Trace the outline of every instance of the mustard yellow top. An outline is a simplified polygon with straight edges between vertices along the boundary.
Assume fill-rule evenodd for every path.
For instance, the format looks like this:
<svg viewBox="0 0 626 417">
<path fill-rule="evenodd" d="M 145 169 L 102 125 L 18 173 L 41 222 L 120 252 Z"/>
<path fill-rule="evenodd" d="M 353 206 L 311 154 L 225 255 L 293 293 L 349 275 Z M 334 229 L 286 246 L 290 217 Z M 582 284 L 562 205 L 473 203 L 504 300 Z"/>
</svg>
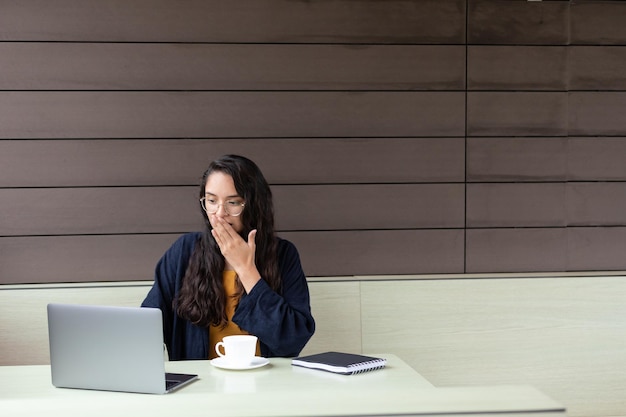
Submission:
<svg viewBox="0 0 626 417">
<path fill-rule="evenodd" d="M 240 297 L 235 296 L 237 285 L 237 275 L 235 271 L 231 270 L 227 270 L 223 272 L 223 284 L 225 295 L 225 308 L 226 316 L 228 321 L 225 327 L 211 325 L 209 329 L 209 359 L 213 359 L 219 356 L 215 353 L 215 346 L 218 342 L 222 341 L 223 337 L 231 335 L 244 335 L 249 333 L 242 329 L 236 324 L 231 321 Z M 260 356 L 260 346 L 257 340 L 256 356 Z"/>
</svg>

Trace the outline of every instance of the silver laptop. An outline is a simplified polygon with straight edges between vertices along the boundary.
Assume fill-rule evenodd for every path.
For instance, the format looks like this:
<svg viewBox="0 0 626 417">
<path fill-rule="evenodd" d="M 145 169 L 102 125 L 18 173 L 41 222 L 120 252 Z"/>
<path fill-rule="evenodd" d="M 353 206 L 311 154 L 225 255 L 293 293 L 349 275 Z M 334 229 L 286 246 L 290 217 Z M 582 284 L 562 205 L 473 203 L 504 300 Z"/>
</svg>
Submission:
<svg viewBox="0 0 626 417">
<path fill-rule="evenodd" d="M 165 373 L 162 317 L 161 310 L 153 308 L 101 306 L 67 304 L 47 304 L 52 384 L 57 387 L 159 394 L 170 392 L 197 379 L 197 375 Z"/>
</svg>

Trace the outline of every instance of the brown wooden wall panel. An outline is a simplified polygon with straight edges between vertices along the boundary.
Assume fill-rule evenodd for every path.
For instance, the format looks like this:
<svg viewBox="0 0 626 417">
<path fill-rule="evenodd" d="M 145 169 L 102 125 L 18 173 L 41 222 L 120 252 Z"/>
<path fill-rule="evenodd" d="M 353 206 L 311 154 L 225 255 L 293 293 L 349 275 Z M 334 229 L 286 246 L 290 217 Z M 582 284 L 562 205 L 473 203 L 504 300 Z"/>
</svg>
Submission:
<svg viewBox="0 0 626 417">
<path fill-rule="evenodd" d="M 197 185 L 209 162 L 224 154 L 233 153 L 250 157 L 259 165 L 268 181 L 273 184 L 340 183 L 397 183 L 430 182 L 464 182 L 464 137 L 454 138 L 389 138 L 243 139 L 75 140 L 0 140 L 0 187 L 128 186 L 165 185 Z"/>
<path fill-rule="evenodd" d="M 127 281 L 152 279 L 154 267 L 165 250 L 178 238 L 178 234 L 150 234 L 146 235 L 116 235 L 33 237 L 0 237 L 0 275 L 5 283 L 30 283 L 96 281 Z M 429 273 L 463 272 L 463 230 L 405 230 L 401 231 L 372 231 L 300 232 L 280 233 L 282 237 L 290 240 L 298 247 L 305 272 L 309 276 L 340 275 L 410 274 L 417 270 Z"/>
<path fill-rule="evenodd" d="M 270 45 L 197 44 L 93 43 L 0 43 L 0 54 L 5 62 L 0 80 L 0 90 L 251 90 L 462 90 L 465 86 L 465 47 L 461 45 L 358 45 Z"/>
<path fill-rule="evenodd" d="M 199 230 L 203 228 L 197 187 L 182 186 L 178 187 L 133 187 L 0 189 L 0 199 L 3 203 L 3 216 L 0 222 L 1 235 L 7 236 L 93 234 L 154 233 L 172 233 Z M 353 185 L 273 185 L 278 229 L 283 230 L 334 230 L 440 228 L 463 227 L 464 186 L 460 184 Z"/>
<path fill-rule="evenodd" d="M 116 281 L 152 280 L 154 276 L 153 271 L 157 262 L 168 247 L 177 239 L 178 235 L 161 235 L 157 234 L 141 235 L 131 234 L 127 235 L 18 237 L 0 237 L 0 275 L 3 283 L 38 283 Z"/>
<path fill-rule="evenodd" d="M 161 138 L 182 137 L 319 137 L 460 136 L 464 134 L 464 94 L 460 92 L 201 92 L 0 92 L 0 138 L 104 138 L 157 137 Z"/>
<path fill-rule="evenodd" d="M 220 0 L 188 0 L 183 4 L 166 0 L 134 0 L 131 4 L 123 0 L 60 0 L 53 3 L 43 0 L 28 0 L 17 2 L 2 1 L 0 5 L 3 11 L 0 15 L 0 40 L 31 41 L 51 40 L 58 41 L 159 42 L 224 42 L 325 43 L 463 43 L 465 34 L 465 0 L 421 0 L 415 1 L 391 0 L 373 2 L 368 0 L 299 2 L 284 0 L 242 0 L 226 5 Z"/>
<path fill-rule="evenodd" d="M 567 244 L 568 250 L 567 269 L 573 271 L 591 271 L 624 270 L 624 255 L 626 252 L 626 227 L 620 227 L 567 228 L 567 232 L 568 237 Z"/>
<path fill-rule="evenodd" d="M 527 183 L 469 184 L 467 188 L 467 227 L 553 227 L 576 226 L 613 226 L 626 224 L 626 213 L 623 208 L 626 207 L 626 186 L 623 182 L 609 183 L 596 182 L 588 183 L 570 182 L 572 183 Z"/>
<path fill-rule="evenodd" d="M 622 182 L 593 182 L 591 183 L 568 183 L 566 200 L 568 219 L 568 226 L 597 226 L 626 225 L 626 183 Z"/>
<path fill-rule="evenodd" d="M 3 203 L 3 216 L 0 222 L 1 236 L 95 234 L 162 233 L 175 233 L 199 229 L 202 224 L 197 187 L 104 187 L 100 188 L 48 188 L 0 189 L 0 199 Z"/>
<path fill-rule="evenodd" d="M 623 45 L 626 39 L 626 25 L 624 25 L 624 17 L 626 14 L 626 3 L 619 1 L 572 0 L 570 10 L 571 38 L 570 42 L 573 44 L 618 45 Z"/>
<path fill-rule="evenodd" d="M 473 44 L 540 44 L 565 45 L 568 41 L 568 14 L 569 4 L 565 1 L 554 1 L 532 2 L 524 0 L 507 1 L 495 0 L 468 0 L 468 43 Z"/>
<path fill-rule="evenodd" d="M 322 231 L 281 233 L 281 236 L 293 242 L 298 247 L 305 272 L 310 276 L 345 275 L 413 274 L 415 270 L 424 273 L 461 273 L 463 269 L 463 230 L 444 229 L 440 230 L 355 231 Z"/>
<path fill-rule="evenodd" d="M 624 1 L 439 0 L 335 1 L 244 0 L 228 3 L 215 0 L 192 0 L 180 3 L 163 0 L 79 0 L 0 2 L 0 204 L 0 282 L 35 282 L 38 269 L 43 281 L 126 280 L 153 268 L 156 259 L 180 232 L 201 228 L 196 192 L 199 178 L 209 161 L 225 153 L 238 153 L 255 159 L 273 186 L 280 232 L 293 237 L 312 275 L 342 275 L 609 270 L 626 269 L 624 258 L 618 256 L 626 220 L 620 208 L 626 205 L 626 122 L 623 116 L 626 105 Z M 127 249 L 137 242 L 146 247 Z"/>
<path fill-rule="evenodd" d="M 467 130 L 469 136 L 567 136 L 568 97 L 566 92 L 516 92 L 512 93 L 498 92 L 469 92 L 467 96 Z"/>
<path fill-rule="evenodd" d="M 571 180 L 595 180 L 626 181 L 626 165 L 624 162 L 624 155 L 626 155 L 626 137 L 570 137 L 568 140 L 568 158 L 569 176 Z"/>
<path fill-rule="evenodd" d="M 467 138 L 467 182 L 479 182 L 483 181 L 492 182 L 541 181 L 563 181 L 567 179 L 568 165 L 568 138 L 563 137 L 523 138 L 508 138 L 496 137 L 492 138 Z"/>
<path fill-rule="evenodd" d="M 389 184 L 383 185 L 361 184 L 350 185 L 290 186 L 273 186 L 276 209 L 277 225 L 280 230 L 345 230 L 443 228 L 464 228 L 464 197 L 465 193 L 463 184 Z"/>
<path fill-rule="evenodd" d="M 570 46 L 568 49 L 569 69 L 568 73 L 569 85 L 569 90 L 600 90 L 609 91 L 626 89 L 626 74 L 624 70 L 626 67 L 626 48 L 613 46 Z M 626 14 L 626 7 L 623 12 Z"/>
<path fill-rule="evenodd" d="M 567 271 L 567 228 L 522 228 L 518 229 L 482 229 L 466 230 L 466 273 L 515 272 L 536 272 Z"/>
<path fill-rule="evenodd" d="M 467 184 L 467 206 L 466 210 L 467 222 L 467 227 L 565 227 L 567 218 L 565 202 L 567 189 L 565 183 L 506 183 L 502 184 Z"/>
<path fill-rule="evenodd" d="M 569 134 L 573 136 L 623 136 L 626 131 L 626 118 L 623 117 L 626 106 L 626 93 L 622 92 L 571 92 L 569 99 Z"/>
<path fill-rule="evenodd" d="M 626 153 L 626 139 L 622 137 L 563 137 L 541 138 L 467 138 L 467 180 L 471 182 L 562 181 L 626 181 L 626 165 L 623 160 Z"/>
<path fill-rule="evenodd" d="M 468 46 L 467 78 L 468 90 L 567 90 L 567 48 L 563 46 Z"/>
</svg>

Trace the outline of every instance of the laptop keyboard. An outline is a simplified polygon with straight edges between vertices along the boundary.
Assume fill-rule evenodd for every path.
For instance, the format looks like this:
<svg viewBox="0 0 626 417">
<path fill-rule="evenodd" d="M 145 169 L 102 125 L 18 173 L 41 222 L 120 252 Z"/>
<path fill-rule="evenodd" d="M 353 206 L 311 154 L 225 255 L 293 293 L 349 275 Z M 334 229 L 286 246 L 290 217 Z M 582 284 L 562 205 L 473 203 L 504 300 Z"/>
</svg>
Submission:
<svg viewBox="0 0 626 417">
<path fill-rule="evenodd" d="M 168 390 L 172 387 L 178 383 L 180 382 L 176 380 L 166 380 L 166 390 Z"/>
</svg>

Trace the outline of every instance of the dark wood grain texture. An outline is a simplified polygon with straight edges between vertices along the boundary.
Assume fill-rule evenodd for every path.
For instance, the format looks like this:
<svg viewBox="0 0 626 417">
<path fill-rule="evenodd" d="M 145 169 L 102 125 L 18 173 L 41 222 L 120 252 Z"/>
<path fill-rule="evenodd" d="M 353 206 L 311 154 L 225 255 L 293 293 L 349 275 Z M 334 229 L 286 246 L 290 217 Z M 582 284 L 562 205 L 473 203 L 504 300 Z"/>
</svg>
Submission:
<svg viewBox="0 0 626 417">
<path fill-rule="evenodd" d="M 464 182 L 464 138 L 328 138 L 194 139 L 130 139 L 110 140 L 106 139 L 72 140 L 0 140 L 0 187 L 148 186 L 169 185 L 197 185 L 209 162 L 225 154 L 232 153 L 247 156 L 257 163 L 271 184 L 318 184 Z"/>
<path fill-rule="evenodd" d="M 568 48 L 564 46 L 480 46 L 468 46 L 468 62 L 467 67 L 468 89 L 473 91 L 486 90 L 500 90 L 517 91 L 521 90 L 542 91 L 567 91 Z"/>
<path fill-rule="evenodd" d="M 568 132 L 568 96 L 566 92 L 469 92 L 467 98 L 467 126 L 468 136 L 566 136 Z"/>
<path fill-rule="evenodd" d="M 3 12 L 0 16 L 1 40 L 22 41 L 170 42 L 271 43 L 440 43 L 444 44 L 463 43 L 465 38 L 465 0 L 421 0 L 415 1 L 387 0 L 383 2 L 363 0 L 318 1 L 260 0 L 243 0 L 227 4 L 218 0 L 188 0 L 182 4 L 165 0 L 136 0 L 131 3 L 121 0 L 60 0 L 53 3 L 43 0 L 28 0 L 17 2 L 2 1 Z"/>
<path fill-rule="evenodd" d="M 93 90 L 144 90 L 148 91 L 171 90 L 216 90 L 221 91 L 306 90 L 463 90 L 465 86 L 465 47 L 461 45 L 358 45 L 230 44 L 129 43 L 0 43 L 0 54 L 3 58 L 3 75 L 0 79 L 0 90 L 68 90 L 72 91 Z"/>
<path fill-rule="evenodd" d="M 196 196 L 200 177 L 210 161 L 228 152 L 248 156 L 259 164 L 273 190 L 279 231 L 298 245 L 307 273 L 314 276 L 396 274 L 626 270 L 622 241 L 626 218 L 621 208 L 626 204 L 626 144 L 625 1 L 387 0 L 290 1 L 284 0 L 200 1 L 42 0 L 0 1 L 0 207 L 0 283 L 149 279 L 157 258 L 180 233 L 203 228 Z"/>
<path fill-rule="evenodd" d="M 571 2 L 570 12 L 571 36 L 571 44 L 578 44 L 605 45 L 624 45 L 626 37 L 626 27 L 624 24 L 624 17 L 626 14 L 626 4 L 622 1 L 602 1 L 576 0 Z"/>
<path fill-rule="evenodd" d="M 177 238 L 179 234 L 121 235 L 0 237 L 0 253 L 3 258 L 0 264 L 0 273 L 5 283 L 36 283 L 152 280 L 155 265 L 163 253 Z M 430 273 L 463 272 L 463 230 L 407 230 L 403 231 L 329 231 L 280 233 L 282 237 L 295 243 L 300 253 L 304 271 L 309 276 L 400 274 L 410 274 L 417 269 Z M 388 264 L 390 258 L 393 262 Z"/>
<path fill-rule="evenodd" d="M 520 44 L 543 45 L 566 45 L 568 40 L 568 14 L 569 4 L 565 1 L 546 1 L 538 2 L 516 1 L 481 0 L 469 0 L 468 15 L 468 44 Z"/>
<path fill-rule="evenodd" d="M 462 136 L 464 132 L 464 93 L 457 92 L 242 92 L 0 92 L 0 138 L 14 139 L 53 138 L 92 138 L 253 137 L 355 137 Z"/>
<path fill-rule="evenodd" d="M 569 90 L 576 90 L 626 91 L 626 76 L 624 69 L 626 66 L 626 48 L 617 46 L 572 46 L 568 48 L 569 58 Z"/>
<path fill-rule="evenodd" d="M 513 272 L 551 272 L 568 270 L 567 253 L 567 247 L 564 243 L 567 239 L 567 228 L 504 228 L 502 229 L 481 229 L 467 230 L 466 245 L 466 252 L 467 256 L 466 273 Z"/>
<path fill-rule="evenodd" d="M 199 187 L 182 186 L 178 187 L 125 187 L 0 189 L 0 201 L 5 202 L 0 227 L 3 236 L 146 233 L 172 233 L 199 230 L 204 226 L 199 201 Z M 283 230 L 332 230 L 446 228 L 463 227 L 463 204 L 464 188 L 461 184 L 352 185 L 274 185 L 273 189 L 278 229 Z"/>
<path fill-rule="evenodd" d="M 623 136 L 626 131 L 626 121 L 623 116 L 626 105 L 626 92 L 571 92 L 569 95 L 569 135 L 574 136 Z"/>
</svg>

